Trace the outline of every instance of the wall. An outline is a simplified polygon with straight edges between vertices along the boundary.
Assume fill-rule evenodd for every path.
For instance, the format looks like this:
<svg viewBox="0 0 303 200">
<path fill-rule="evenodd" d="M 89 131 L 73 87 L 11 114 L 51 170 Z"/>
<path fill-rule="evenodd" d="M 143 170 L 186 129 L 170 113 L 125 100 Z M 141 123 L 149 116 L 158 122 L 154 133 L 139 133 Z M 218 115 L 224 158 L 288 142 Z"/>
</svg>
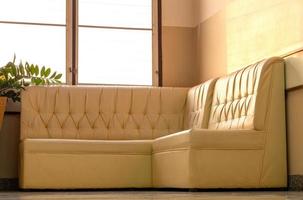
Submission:
<svg viewBox="0 0 303 200">
<path fill-rule="evenodd" d="M 225 6 L 229 0 L 162 0 L 162 10 L 163 62 L 163 86 L 194 86 L 206 80 L 225 74 L 227 71 L 226 67 L 227 63 L 226 48 L 225 19 Z"/>
<path fill-rule="evenodd" d="M 162 11 L 163 63 L 163 86 L 193 86 L 211 78 L 226 74 L 227 70 L 226 67 L 227 63 L 226 48 L 225 19 L 225 6 L 230 0 L 162 0 Z"/>
<path fill-rule="evenodd" d="M 196 18 L 196 30 L 198 35 L 197 46 L 197 61 L 199 78 L 199 82 L 200 82 L 226 74 L 227 70 L 226 66 L 227 66 L 226 28 L 225 26 L 226 16 L 226 12 L 225 8 L 229 0 L 196 0 L 195 2 L 197 11 Z"/>
<path fill-rule="evenodd" d="M 303 117 L 303 108 L 302 104 L 303 94 L 303 89 L 298 89 L 296 90 L 292 90 L 288 92 L 287 93 L 287 125 L 288 141 L 288 148 L 289 174 L 292 175 L 303 175 L 303 125 L 302 121 Z"/>
<path fill-rule="evenodd" d="M 303 47 L 303 1 L 301 0 L 244 0 L 232 0 L 226 7 L 226 27 L 227 49 L 227 62 L 228 72 L 234 71 L 246 65 L 253 63 L 266 57 L 281 55 L 284 55 L 292 51 L 299 49 Z"/>
<path fill-rule="evenodd" d="M 279 55 L 283 55 L 303 47 L 303 0 L 266 0 L 268 1 L 259 0 L 196 0 L 196 7 L 198 10 L 196 15 L 196 21 L 198 21 L 198 30 L 197 59 L 198 69 L 200 72 L 199 81 L 203 81 L 224 74 L 229 73 L 266 57 Z"/>
<path fill-rule="evenodd" d="M 163 86 L 178 86 L 187 87 L 195 85 L 199 82 L 199 78 L 197 73 L 196 58 L 196 45 L 197 41 L 196 32 L 194 25 L 195 13 L 195 9 L 194 5 L 195 0 L 162 0 L 162 31 L 163 71 Z"/>
<path fill-rule="evenodd" d="M 301 179 L 303 180 L 303 144 L 303 125 L 302 121 L 303 117 L 303 108 L 302 104 L 303 94 L 303 86 L 302 79 L 303 75 L 302 71 L 303 61 L 303 51 L 300 51 L 285 58 L 286 68 L 286 85 L 289 88 L 286 93 L 286 103 L 287 123 L 288 157 L 288 169 L 290 175 L 300 175 Z M 303 190 L 302 184 L 300 189 Z"/>
</svg>

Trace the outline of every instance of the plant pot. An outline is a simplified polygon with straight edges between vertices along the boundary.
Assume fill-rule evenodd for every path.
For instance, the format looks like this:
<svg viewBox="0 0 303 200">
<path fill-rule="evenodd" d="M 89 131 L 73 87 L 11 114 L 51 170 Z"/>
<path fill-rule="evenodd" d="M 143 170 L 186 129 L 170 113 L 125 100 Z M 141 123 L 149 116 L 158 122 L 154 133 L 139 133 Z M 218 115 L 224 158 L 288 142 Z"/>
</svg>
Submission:
<svg viewBox="0 0 303 200">
<path fill-rule="evenodd" d="M 6 111 L 4 112 L 15 113 L 20 113 L 21 107 L 21 103 L 16 101 L 15 103 L 12 99 L 8 98 L 7 101 L 6 107 Z"/>
<path fill-rule="evenodd" d="M 1 95 L 0 100 L 0 130 L 2 127 L 4 115 L 4 113 L 6 109 L 7 97 L 2 97 Z"/>
</svg>

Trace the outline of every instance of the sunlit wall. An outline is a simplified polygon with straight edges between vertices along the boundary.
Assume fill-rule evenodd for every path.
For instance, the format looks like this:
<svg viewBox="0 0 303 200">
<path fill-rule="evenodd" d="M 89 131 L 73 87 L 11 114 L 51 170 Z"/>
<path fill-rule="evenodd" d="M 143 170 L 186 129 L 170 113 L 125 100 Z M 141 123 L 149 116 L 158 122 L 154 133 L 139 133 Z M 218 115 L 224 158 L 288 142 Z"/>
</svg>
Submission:
<svg viewBox="0 0 303 200">
<path fill-rule="evenodd" d="M 253 63 L 261 59 L 266 57 L 283 55 L 303 47 L 303 0 L 232 0 L 227 4 L 226 11 L 226 20 L 227 64 L 227 73 L 235 70 L 242 66 Z"/>
</svg>

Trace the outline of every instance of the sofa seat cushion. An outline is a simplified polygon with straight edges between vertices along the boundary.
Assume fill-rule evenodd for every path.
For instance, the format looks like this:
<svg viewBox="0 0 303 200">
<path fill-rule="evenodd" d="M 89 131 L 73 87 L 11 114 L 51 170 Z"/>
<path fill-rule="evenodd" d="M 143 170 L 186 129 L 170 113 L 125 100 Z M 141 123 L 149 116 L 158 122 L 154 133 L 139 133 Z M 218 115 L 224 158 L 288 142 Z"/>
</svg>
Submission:
<svg viewBox="0 0 303 200">
<path fill-rule="evenodd" d="M 188 149 L 190 146 L 190 138 L 191 130 L 187 130 L 165 136 L 155 139 L 152 145 L 153 149 L 154 154 L 155 153 L 163 151 L 176 150 L 181 150 Z"/>
<path fill-rule="evenodd" d="M 25 148 L 26 153 L 50 153 L 77 154 L 81 153 L 94 154 L 115 154 L 138 155 L 151 155 L 151 149 L 152 144 L 151 140 L 90 140 L 83 140 L 61 139 L 27 139 L 22 142 Z"/>
<path fill-rule="evenodd" d="M 155 139 L 153 143 L 153 151 L 154 153 L 166 151 L 171 151 L 191 149 L 233 149 L 237 150 L 246 149 L 263 149 L 264 146 L 266 133 L 262 131 L 248 130 L 218 130 L 196 129 L 191 129 L 180 132 L 166 136 Z"/>
</svg>

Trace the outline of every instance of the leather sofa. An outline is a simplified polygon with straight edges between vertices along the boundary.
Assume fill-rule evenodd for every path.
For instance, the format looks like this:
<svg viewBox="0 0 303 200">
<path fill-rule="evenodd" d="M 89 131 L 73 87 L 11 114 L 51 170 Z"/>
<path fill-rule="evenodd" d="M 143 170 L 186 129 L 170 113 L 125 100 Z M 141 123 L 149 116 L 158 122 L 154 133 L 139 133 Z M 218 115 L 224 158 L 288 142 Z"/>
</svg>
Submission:
<svg viewBox="0 0 303 200">
<path fill-rule="evenodd" d="M 192 88 L 93 86 L 78 87 L 68 86 L 30 87 L 22 93 L 20 157 L 20 187 L 27 189 L 66 189 L 89 188 L 249 188 L 274 188 L 287 186 L 286 144 L 284 94 L 284 61 L 279 58 L 270 58 L 249 66 L 231 74 L 208 81 Z"/>
</svg>

